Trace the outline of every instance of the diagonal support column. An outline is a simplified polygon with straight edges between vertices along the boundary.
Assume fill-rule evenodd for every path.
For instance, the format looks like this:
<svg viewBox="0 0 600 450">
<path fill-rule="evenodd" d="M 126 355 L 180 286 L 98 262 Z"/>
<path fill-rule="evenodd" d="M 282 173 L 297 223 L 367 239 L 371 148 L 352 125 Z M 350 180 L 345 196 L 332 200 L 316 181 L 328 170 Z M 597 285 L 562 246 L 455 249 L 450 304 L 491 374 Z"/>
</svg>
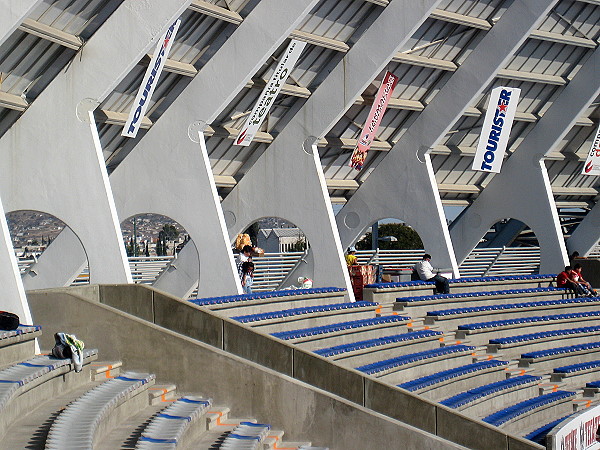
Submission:
<svg viewBox="0 0 600 450">
<path fill-rule="evenodd" d="M 2 269 L 0 272 L 0 284 L 2 287 L 2 298 L 0 301 L 0 310 L 12 312 L 18 315 L 22 324 L 33 324 L 32 318 L 19 271 L 13 246 L 7 224 L 5 213 L 0 200 L 0 266 Z"/>
<path fill-rule="evenodd" d="M 262 0 L 202 69 L 176 100 L 110 176 L 120 217 L 126 217 L 145 212 L 163 214 L 175 220 L 185 228 L 195 245 L 183 248 L 186 254 L 197 248 L 196 261 L 191 268 L 183 258 L 176 263 L 176 270 L 170 268 L 161 277 L 159 285 L 177 295 L 183 295 L 182 286 L 190 286 L 189 277 L 194 269 L 198 274 L 200 295 L 207 296 L 241 293 L 241 287 L 233 259 L 231 247 L 210 164 L 200 133 L 231 101 L 316 4 L 318 0 L 296 0 L 292 2 L 277 0 Z M 171 172 L 155 172 L 155 166 L 163 159 L 167 148 L 170 167 L 178 167 L 177 177 Z"/>
<path fill-rule="evenodd" d="M 0 0 L 0 45 L 2 45 L 21 24 L 24 20 L 43 0 Z"/>
<path fill-rule="evenodd" d="M 180 296 L 187 292 L 192 272 L 199 273 L 200 294 L 204 296 L 223 295 L 242 291 L 232 258 L 229 239 L 225 230 L 221 207 L 213 192 L 214 186 L 210 164 L 202 155 L 199 134 L 207 123 L 211 123 L 230 102 L 310 11 L 319 0 L 302 0 L 287 4 L 277 0 L 262 0 L 202 69 L 157 122 L 139 142 L 134 149 L 110 176 L 119 216 L 125 218 L 142 213 L 152 212 L 170 217 L 183 226 L 194 241 L 194 246 L 185 246 L 176 268 L 170 268 L 160 276 L 160 288 Z M 173 172 L 156 172 L 155 168 L 164 160 L 167 147 L 169 165 L 178 169 L 177 176 L 173 177 Z M 65 283 L 71 278 L 71 272 L 65 272 L 62 278 Z M 39 262 L 51 258 L 45 251 Z M 71 235 L 70 242 L 61 244 L 76 247 Z M 192 194 L 182 199 L 182 193 Z"/>
<path fill-rule="evenodd" d="M 569 252 L 578 251 L 581 256 L 588 256 L 592 250 L 594 250 L 600 239 L 600 202 L 597 202 L 593 208 L 589 212 L 567 240 L 566 244 Z"/>
<path fill-rule="evenodd" d="M 421 113 L 406 132 L 377 166 L 336 217 L 343 245 L 354 242 L 371 223 L 383 218 L 393 217 L 404 221 L 414 227 L 420 235 L 428 252 L 434 255 L 437 267 L 451 267 L 456 274 L 458 269 L 429 154 L 430 149 L 440 141 L 451 127 L 493 79 L 495 75 L 526 39 L 530 32 L 544 19 L 556 0 L 515 0 L 448 81 Z"/>
<path fill-rule="evenodd" d="M 147 1 L 125 0 L 84 46 L 77 57 L 53 81 L 0 140 L 1 167 L 0 188 L 7 210 L 29 209 L 43 211 L 58 217 L 69 226 L 82 242 L 89 261 L 91 283 L 126 283 L 132 281 L 124 249 L 119 222 L 98 139 L 92 112 L 144 55 L 161 34 L 189 5 L 189 0 Z M 119 42 L 127 42 L 126 46 L 114 45 Z"/>
<path fill-rule="evenodd" d="M 256 219 L 272 216 L 283 217 L 300 227 L 308 238 L 315 259 L 315 286 L 332 285 L 350 287 L 350 282 L 321 164 L 316 146 L 317 139 L 325 135 L 336 123 L 403 45 L 412 35 L 440 2 L 435 0 L 414 2 L 410 0 L 392 0 L 349 51 L 254 164 L 224 201 L 222 205 L 227 217 L 230 236 L 234 235 Z"/>
<path fill-rule="evenodd" d="M 537 236 L 541 249 L 540 273 L 554 273 L 561 270 L 568 261 L 565 244 L 549 179 L 543 159 L 573 127 L 579 118 L 600 93 L 600 84 L 597 78 L 597 70 L 600 65 L 600 50 L 596 49 L 569 83 L 562 91 L 533 129 L 504 164 L 501 173 L 496 174 L 480 195 L 452 226 L 451 235 L 455 245 L 457 258 L 463 261 L 491 226 L 500 219 L 511 217 L 520 220 L 529 226 Z"/>
</svg>

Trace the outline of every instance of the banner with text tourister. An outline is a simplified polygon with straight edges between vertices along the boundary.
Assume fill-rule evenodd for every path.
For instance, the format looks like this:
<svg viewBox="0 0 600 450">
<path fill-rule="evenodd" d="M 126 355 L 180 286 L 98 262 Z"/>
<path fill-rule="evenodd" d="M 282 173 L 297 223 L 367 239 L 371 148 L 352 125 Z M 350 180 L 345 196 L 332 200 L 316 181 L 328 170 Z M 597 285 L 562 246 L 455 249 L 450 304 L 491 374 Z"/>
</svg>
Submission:
<svg viewBox="0 0 600 450">
<path fill-rule="evenodd" d="M 594 137 L 591 148 L 586 161 L 582 170 L 582 174 L 587 175 L 600 175 L 600 125 Z"/>
<path fill-rule="evenodd" d="M 517 107 L 521 89 L 505 87 L 498 87 L 493 90 L 490 97 L 478 146 L 471 170 L 499 173 L 501 169 Z"/>
<path fill-rule="evenodd" d="M 266 117 L 289 75 L 299 58 L 307 42 L 292 39 L 284 53 L 276 68 L 247 119 L 235 142 L 236 145 L 249 146 L 259 129 L 262 123 Z"/>
<path fill-rule="evenodd" d="M 350 166 L 357 170 L 361 170 L 368 152 L 375 137 L 383 116 L 386 110 L 393 91 L 398 82 L 399 78 L 390 72 L 387 71 L 380 87 L 378 91 L 358 141 L 357 145 L 352 154 L 351 159 Z"/>
<path fill-rule="evenodd" d="M 126 137 L 135 138 L 137 134 L 153 93 L 155 89 L 160 75 L 167 59 L 181 21 L 179 18 L 165 33 L 162 38 L 158 43 L 153 56 L 147 69 L 144 77 L 121 135 Z"/>
</svg>

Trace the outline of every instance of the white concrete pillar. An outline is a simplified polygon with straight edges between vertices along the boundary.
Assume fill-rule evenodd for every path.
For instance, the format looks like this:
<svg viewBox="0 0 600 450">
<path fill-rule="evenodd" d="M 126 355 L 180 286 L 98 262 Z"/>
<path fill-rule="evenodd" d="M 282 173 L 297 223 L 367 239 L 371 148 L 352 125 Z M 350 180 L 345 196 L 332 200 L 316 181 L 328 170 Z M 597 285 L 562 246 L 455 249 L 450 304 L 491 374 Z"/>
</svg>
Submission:
<svg viewBox="0 0 600 450">
<path fill-rule="evenodd" d="M 569 253 L 576 251 L 578 251 L 581 256 L 589 256 L 590 252 L 596 247 L 600 239 L 600 203 L 597 202 L 593 208 L 588 213 L 569 238 L 566 243 Z"/>
<path fill-rule="evenodd" d="M 319 156 L 315 143 L 331 129 L 391 59 L 402 45 L 407 41 L 440 2 L 435 0 L 423 1 L 393 0 L 357 41 L 291 120 L 249 170 L 222 203 L 230 235 L 233 236 L 261 217 L 281 217 L 296 224 L 306 235 L 310 243 L 315 265 L 314 286 L 343 286 L 348 288 L 349 296 L 353 298 L 348 272 L 343 256 L 343 248 L 338 233 Z"/>
<path fill-rule="evenodd" d="M 27 16 L 43 1 L 41 0 L 0 0 L 0 44 L 1 46 L 22 23 Z"/>
<path fill-rule="evenodd" d="M 485 35 L 458 69 L 420 114 L 391 150 L 380 162 L 336 217 L 343 245 L 354 242 L 367 227 L 377 220 L 390 217 L 400 219 L 415 228 L 423 240 L 426 250 L 433 255 L 437 266 L 452 268 L 457 275 L 458 267 L 428 153 L 444 136 L 450 128 L 488 85 L 525 40 L 531 32 L 545 17 L 557 0 L 515 0 L 498 21 Z"/>
<path fill-rule="evenodd" d="M 0 200 L 0 284 L 2 287 L 2 295 L 0 299 L 0 310 L 12 312 L 18 315 L 22 324 L 33 324 L 31 315 L 18 267 L 16 258 L 3 207 Z"/>
<path fill-rule="evenodd" d="M 89 262 L 91 283 L 127 283 L 132 281 L 123 245 L 120 227 L 94 122 L 90 120 L 90 114 L 147 52 L 170 24 L 189 6 L 190 0 L 148 1 L 125 0 L 90 39 L 66 68 L 58 75 L 0 140 L 1 168 L 0 189 L 7 211 L 30 209 L 42 211 L 54 215 L 68 225 L 83 243 Z M 66 253 L 61 258 L 70 258 Z M 124 42 L 128 45 L 117 45 Z"/>
<path fill-rule="evenodd" d="M 234 98 L 256 72 L 297 26 L 318 0 L 298 0 L 288 3 L 277 0 L 262 0 L 252 11 L 126 158 L 110 176 L 120 214 L 123 218 L 146 212 L 162 214 L 174 219 L 184 227 L 194 242 L 200 260 L 200 264 L 189 259 L 176 261 L 177 270 L 169 270 L 162 275 L 158 285 L 176 295 L 182 294 L 178 284 L 188 285 L 187 275 L 198 269 L 199 296 L 215 296 L 242 292 L 231 250 L 231 246 L 204 143 L 199 134 Z M 168 148 L 169 166 L 177 170 L 162 174 L 153 170 L 166 157 L 164 149 Z M 191 246 L 185 253 L 192 252 Z"/>
<path fill-rule="evenodd" d="M 495 175 L 483 191 L 473 203 L 452 225 L 451 234 L 456 250 L 457 259 L 462 262 L 494 223 L 503 218 L 515 218 L 527 224 L 533 231 L 538 239 L 541 249 L 540 273 L 558 273 L 568 261 L 568 256 L 549 179 L 543 159 L 545 155 L 553 151 L 555 147 L 572 128 L 578 119 L 587 109 L 600 93 L 600 84 L 597 79 L 597 69 L 600 65 L 600 50 L 594 50 L 572 80 L 563 89 L 544 115 L 503 165 L 501 173 Z M 592 224 L 594 219 L 593 214 L 589 219 Z"/>
</svg>

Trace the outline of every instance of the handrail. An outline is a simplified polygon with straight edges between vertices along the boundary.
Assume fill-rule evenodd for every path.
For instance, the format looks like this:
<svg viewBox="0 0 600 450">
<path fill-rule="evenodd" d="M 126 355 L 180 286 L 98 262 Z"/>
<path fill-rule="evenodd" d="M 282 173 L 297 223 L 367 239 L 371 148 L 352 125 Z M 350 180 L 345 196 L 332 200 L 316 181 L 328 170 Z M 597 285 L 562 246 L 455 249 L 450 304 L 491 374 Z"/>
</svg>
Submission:
<svg viewBox="0 0 600 450">
<path fill-rule="evenodd" d="M 498 275 L 507 273 L 516 274 L 534 274 L 539 272 L 540 254 L 540 247 L 505 247 L 501 248 L 475 248 L 459 267 L 462 276 L 473 276 Z M 287 253 L 267 253 L 263 256 L 254 258 L 255 268 L 255 275 L 253 289 L 257 292 L 279 289 L 288 276 L 301 262 L 305 252 L 291 252 Z M 382 265 L 385 270 L 408 270 L 421 259 L 425 250 L 387 250 L 379 249 L 357 251 L 356 255 L 360 264 Z M 172 260 L 174 256 L 128 257 L 134 283 L 151 285 Z M 35 261 L 33 257 L 26 258 L 18 257 L 18 266 L 22 275 Z M 71 283 L 76 285 L 89 283 L 89 271 L 86 267 L 83 272 Z"/>
</svg>

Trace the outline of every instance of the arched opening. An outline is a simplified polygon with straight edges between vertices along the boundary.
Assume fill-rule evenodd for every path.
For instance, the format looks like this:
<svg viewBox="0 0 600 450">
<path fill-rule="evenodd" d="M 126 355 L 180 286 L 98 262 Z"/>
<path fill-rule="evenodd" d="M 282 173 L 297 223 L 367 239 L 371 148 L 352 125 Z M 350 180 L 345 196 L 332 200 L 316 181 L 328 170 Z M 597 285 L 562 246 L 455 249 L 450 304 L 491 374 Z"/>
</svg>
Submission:
<svg viewBox="0 0 600 450">
<path fill-rule="evenodd" d="M 196 247 L 186 245 L 191 241 L 184 227 L 172 219 L 163 215 L 148 213 L 135 215 L 121 222 L 121 227 L 125 249 L 128 258 L 133 279 L 135 283 L 154 284 L 161 276 L 174 276 L 174 272 L 167 275 L 168 269 L 173 259 L 181 253 L 187 250 L 191 255 L 191 259 L 195 262 L 199 272 L 199 264 Z"/>
<path fill-rule="evenodd" d="M 506 218 L 498 221 L 492 225 L 486 234 L 481 240 L 477 247 L 480 248 L 492 248 L 509 247 L 513 248 L 524 247 L 535 247 L 539 246 L 537 238 L 531 229 L 525 223 L 513 218 Z"/>
<path fill-rule="evenodd" d="M 233 249 L 237 263 L 239 262 L 242 254 L 242 247 L 247 244 L 255 248 L 252 254 L 252 261 L 255 267 L 252 288 L 253 292 L 269 291 L 293 287 L 306 287 L 311 282 L 302 280 L 314 280 L 314 265 L 309 242 L 307 237 L 301 229 L 294 224 L 284 219 L 276 217 L 265 217 L 254 222 L 247 227 L 244 232 L 237 236 L 233 243 Z"/>
<path fill-rule="evenodd" d="M 487 232 L 465 260 L 460 267 L 461 276 L 495 276 L 533 274 L 539 273 L 540 263 L 540 249 L 538 240 L 532 229 L 526 224 L 517 219 L 511 218 L 507 218 L 499 220 L 491 226 Z"/>
<path fill-rule="evenodd" d="M 59 218 L 41 211 L 25 210 L 19 210 L 6 213 L 6 218 L 19 269 L 23 279 L 26 289 L 49 287 L 55 287 L 90 283 L 87 256 L 81 242 L 71 229 Z M 42 255 L 56 239 L 64 238 L 68 234 L 72 234 L 79 244 L 69 255 L 69 259 L 61 255 L 60 269 L 52 268 L 52 276 L 44 266 Z"/>
<path fill-rule="evenodd" d="M 357 251 L 358 264 L 378 266 L 374 281 L 384 281 L 393 282 L 410 280 L 410 275 L 412 271 L 412 266 L 422 258 L 424 251 L 423 243 L 417 231 L 409 225 L 398 219 L 392 218 L 386 218 L 373 223 L 356 242 L 354 246 Z"/>
</svg>

